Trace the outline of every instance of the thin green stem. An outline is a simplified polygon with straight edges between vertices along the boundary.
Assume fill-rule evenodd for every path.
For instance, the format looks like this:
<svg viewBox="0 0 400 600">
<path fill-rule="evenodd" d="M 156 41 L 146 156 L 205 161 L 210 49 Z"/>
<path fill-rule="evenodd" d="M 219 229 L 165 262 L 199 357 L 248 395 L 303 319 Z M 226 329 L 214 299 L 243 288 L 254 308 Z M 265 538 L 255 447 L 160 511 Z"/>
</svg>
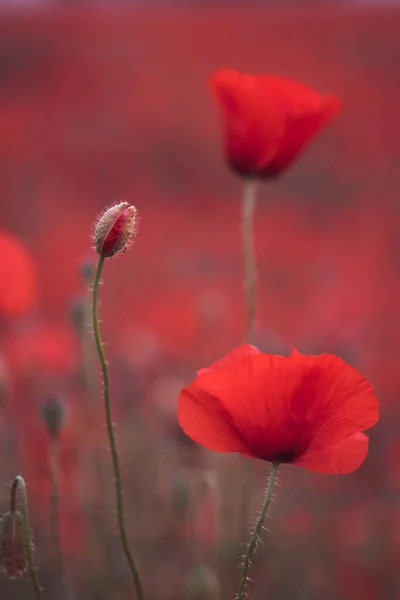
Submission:
<svg viewBox="0 0 400 600">
<path fill-rule="evenodd" d="M 104 399 L 107 428 L 110 446 L 115 483 L 116 504 L 118 525 L 122 547 L 125 555 L 133 578 L 138 600 L 143 600 L 144 597 L 139 573 L 130 550 L 125 523 L 123 500 L 120 466 L 112 420 L 110 401 L 109 382 L 108 371 L 100 335 L 98 319 L 98 294 L 104 260 L 104 256 L 100 256 L 96 271 L 93 288 L 93 328 L 96 346 L 101 366 L 104 389 Z"/>
<path fill-rule="evenodd" d="M 245 182 L 243 193 L 242 210 L 242 232 L 243 244 L 244 270 L 244 284 L 245 302 L 246 318 L 245 343 L 254 343 L 256 312 L 256 261 L 255 250 L 254 227 L 254 215 L 257 197 L 256 194 L 257 188 L 257 184 L 255 180 L 250 179 Z"/>
<path fill-rule="evenodd" d="M 104 452 L 102 436 L 96 436 L 93 444 L 91 453 L 82 457 L 82 474 L 86 482 L 82 491 L 85 504 L 90 506 L 88 517 L 92 531 L 92 537 L 95 541 L 96 553 L 96 558 L 102 563 L 107 560 L 107 554 L 110 550 L 110 546 L 105 542 L 103 522 L 103 511 L 101 503 L 98 499 L 104 497 L 108 483 L 103 468 L 103 458 Z M 87 415 L 89 411 L 94 415 L 96 431 L 102 431 L 103 420 L 101 411 L 97 411 L 96 404 L 98 400 L 97 355 L 90 326 L 92 318 L 92 301 L 88 292 L 83 299 L 84 317 L 83 327 L 80 333 L 82 363 L 83 367 L 84 402 L 82 402 L 81 426 L 86 428 Z M 86 278 L 86 283 L 90 282 Z"/>
<path fill-rule="evenodd" d="M 28 566 L 28 573 L 34 588 L 35 595 L 37 600 L 44 600 L 41 588 L 39 584 L 34 566 L 32 545 L 29 521 L 28 504 L 27 491 L 25 481 L 22 476 L 17 475 L 15 478 L 11 488 L 10 507 L 10 512 L 15 514 L 16 508 L 16 500 L 18 488 L 19 488 L 22 497 L 23 511 L 23 530 L 25 545 L 26 555 Z"/>
<path fill-rule="evenodd" d="M 218 544 L 216 560 L 220 586 L 220 600 L 226 600 L 227 594 L 227 566 L 226 561 L 229 544 L 224 533 L 228 530 L 226 526 L 226 511 L 225 494 L 223 494 L 221 475 L 221 470 L 218 468 L 217 475 L 217 485 L 215 501 L 215 512 L 217 524 L 218 538 Z"/>
<path fill-rule="evenodd" d="M 238 600 L 243 600 L 245 596 L 246 592 L 248 576 L 248 571 L 251 564 L 251 560 L 258 543 L 265 518 L 268 512 L 277 475 L 279 463 L 272 463 L 268 484 L 262 508 L 253 532 L 244 557 L 241 573 L 240 584 L 238 596 Z"/>
<path fill-rule="evenodd" d="M 253 179 L 247 179 L 244 185 L 242 204 L 242 236 L 244 268 L 244 294 L 245 316 L 245 325 L 244 342 L 250 344 L 254 344 L 256 319 L 257 277 L 254 226 L 254 217 L 257 199 L 257 182 Z M 248 463 L 247 459 L 243 459 L 243 473 L 242 492 L 240 510 L 241 523 L 246 527 L 249 519 L 249 509 L 251 502 L 251 496 L 252 470 Z"/>
<path fill-rule="evenodd" d="M 87 425 L 87 417 L 90 410 L 93 406 L 91 403 L 97 402 L 97 358 L 96 351 L 93 345 L 93 339 L 91 335 L 90 325 L 92 317 L 92 306 L 90 297 L 87 293 L 82 299 L 83 305 L 83 325 L 79 333 L 81 349 L 83 383 L 84 391 L 84 397 L 80 405 L 79 423 L 80 433 L 84 436 L 84 431 Z M 92 461 L 97 469 L 99 459 L 97 451 L 80 456 L 82 473 L 81 484 L 81 492 L 84 504 L 88 504 L 92 500 L 93 486 L 91 479 L 91 475 Z M 95 409 L 96 426 L 101 417 Z M 100 471 L 100 468 L 96 473 L 96 477 Z"/>
<path fill-rule="evenodd" d="M 59 456 L 58 439 L 51 437 L 49 451 L 50 465 L 51 491 L 50 514 L 50 528 L 51 540 L 57 569 L 59 573 L 63 594 L 66 600 L 76 600 L 76 594 L 71 581 L 67 565 L 65 561 L 61 542 L 59 513 L 60 503 L 59 480 Z"/>
</svg>

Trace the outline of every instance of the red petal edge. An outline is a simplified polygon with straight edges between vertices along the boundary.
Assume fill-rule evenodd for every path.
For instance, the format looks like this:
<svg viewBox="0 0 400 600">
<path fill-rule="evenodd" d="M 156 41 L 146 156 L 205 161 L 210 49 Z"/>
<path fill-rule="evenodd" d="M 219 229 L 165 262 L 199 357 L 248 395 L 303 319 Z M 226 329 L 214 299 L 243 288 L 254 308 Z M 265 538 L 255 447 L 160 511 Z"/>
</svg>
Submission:
<svg viewBox="0 0 400 600">
<path fill-rule="evenodd" d="M 254 355 L 261 354 L 261 352 L 256 347 L 249 344 L 247 344 L 238 347 L 227 354 L 219 360 L 213 363 L 210 367 L 201 369 L 196 372 L 197 376 L 201 376 L 207 373 L 220 369 L 231 367 L 240 362 Z"/>
</svg>

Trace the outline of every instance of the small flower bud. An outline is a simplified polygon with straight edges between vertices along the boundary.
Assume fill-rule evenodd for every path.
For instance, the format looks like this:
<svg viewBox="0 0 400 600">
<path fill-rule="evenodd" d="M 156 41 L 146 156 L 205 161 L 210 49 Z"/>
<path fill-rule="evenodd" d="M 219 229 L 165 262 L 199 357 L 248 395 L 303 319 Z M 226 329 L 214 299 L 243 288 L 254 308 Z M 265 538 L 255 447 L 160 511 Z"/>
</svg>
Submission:
<svg viewBox="0 0 400 600">
<path fill-rule="evenodd" d="M 48 397 L 41 407 L 41 414 L 47 430 L 51 438 L 57 439 L 60 432 L 64 425 L 65 419 L 65 405 L 58 397 Z"/>
<path fill-rule="evenodd" d="M 206 470 L 202 475 L 200 482 L 200 484 L 205 494 L 206 492 L 210 493 L 214 497 L 216 496 L 218 489 L 218 478 L 215 472 L 211 470 Z"/>
<path fill-rule="evenodd" d="M 84 298 L 79 297 L 74 299 L 71 303 L 69 313 L 71 323 L 73 327 L 78 334 L 82 334 L 87 324 L 86 321 L 87 318 L 86 313 L 86 303 Z"/>
<path fill-rule="evenodd" d="M 136 232 L 136 216 L 137 212 L 135 207 L 125 202 L 123 202 L 107 209 L 99 218 L 94 228 L 94 242 L 96 251 L 100 256 L 107 257 L 111 257 L 120 252 L 125 252 L 134 239 Z"/>
<path fill-rule="evenodd" d="M 217 600 L 220 594 L 218 578 L 214 570 L 209 566 L 200 564 L 196 566 L 189 572 L 186 583 L 186 591 L 185 596 L 186 600 Z"/>
<path fill-rule="evenodd" d="M 24 540 L 23 523 L 23 516 L 17 511 L 9 511 L 0 517 L 0 570 L 7 579 L 18 579 L 24 576 L 28 567 L 26 551 Z"/>
<path fill-rule="evenodd" d="M 186 477 L 177 475 L 172 482 L 172 508 L 174 515 L 177 519 L 183 520 L 187 517 L 189 506 L 190 496 L 190 488 L 188 479 Z"/>
<path fill-rule="evenodd" d="M 80 273 L 85 283 L 89 285 L 93 282 L 94 277 L 96 268 L 95 262 L 91 259 L 89 258 L 84 260 L 83 260 L 80 265 Z"/>
</svg>

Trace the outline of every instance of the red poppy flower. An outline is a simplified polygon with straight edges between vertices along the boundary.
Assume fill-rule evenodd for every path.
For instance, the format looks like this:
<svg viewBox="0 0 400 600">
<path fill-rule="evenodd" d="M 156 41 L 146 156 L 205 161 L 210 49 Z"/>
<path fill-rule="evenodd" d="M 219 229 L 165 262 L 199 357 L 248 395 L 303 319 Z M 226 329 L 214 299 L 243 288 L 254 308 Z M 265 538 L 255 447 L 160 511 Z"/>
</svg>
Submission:
<svg viewBox="0 0 400 600">
<path fill-rule="evenodd" d="M 178 420 L 185 433 L 195 441 L 212 450 L 222 452 L 238 452 L 251 457 L 273 462 L 292 463 L 313 471 L 329 473 L 348 473 L 358 468 L 366 458 L 368 451 L 368 439 L 361 431 L 374 425 L 379 417 L 379 403 L 370 384 L 354 369 L 337 356 L 325 354 L 319 356 L 303 355 L 294 350 L 291 357 L 263 354 L 254 346 L 244 345 L 233 351 L 207 369 L 200 370 L 195 381 L 182 391 L 179 399 Z"/>
<path fill-rule="evenodd" d="M 16 237 L 4 232 L 0 232 L 0 254 L 2 258 L 0 265 L 0 315 L 7 317 L 17 316 L 32 308 L 36 302 L 37 298 L 37 275 L 34 261 L 22 243 Z"/>
<path fill-rule="evenodd" d="M 228 161 L 232 168 L 241 175 L 264 177 L 278 175 L 292 163 L 303 149 L 315 136 L 341 109 L 341 101 L 334 96 L 324 96 L 299 82 L 284 78 L 270 75 L 252 75 L 241 73 L 235 70 L 219 70 L 211 77 L 211 89 L 221 109 L 224 128 L 225 148 Z"/>
</svg>

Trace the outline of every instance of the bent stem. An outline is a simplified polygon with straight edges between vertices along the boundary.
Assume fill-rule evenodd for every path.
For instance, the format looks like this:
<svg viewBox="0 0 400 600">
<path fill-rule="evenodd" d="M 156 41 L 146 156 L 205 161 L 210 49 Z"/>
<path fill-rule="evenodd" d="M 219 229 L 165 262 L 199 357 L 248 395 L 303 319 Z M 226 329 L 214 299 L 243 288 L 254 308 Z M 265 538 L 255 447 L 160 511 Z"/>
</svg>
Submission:
<svg viewBox="0 0 400 600">
<path fill-rule="evenodd" d="M 254 343 L 256 311 L 256 262 L 254 232 L 254 215 L 256 204 L 256 200 L 257 182 L 249 178 L 245 183 L 243 192 L 242 209 L 242 231 L 243 247 L 244 269 L 244 286 L 246 319 L 245 342 L 250 344 Z"/>
<path fill-rule="evenodd" d="M 34 588 L 35 595 L 37 600 L 44 600 L 41 588 L 38 581 L 34 567 L 32 543 L 29 523 L 28 502 L 26 485 L 23 477 L 18 475 L 14 480 L 11 488 L 10 505 L 10 512 L 15 514 L 16 508 L 16 501 L 18 488 L 19 488 L 22 496 L 23 520 L 23 531 L 26 555 L 28 566 L 28 573 Z"/>
<path fill-rule="evenodd" d="M 271 500 L 274 486 L 276 480 L 279 464 L 280 463 L 272 463 L 268 484 L 262 508 L 257 521 L 245 554 L 242 567 L 239 591 L 238 596 L 238 600 L 243 600 L 246 594 L 248 575 L 248 571 L 251 564 L 251 560 L 260 539 L 260 535 L 266 515 L 267 515 Z"/>
<path fill-rule="evenodd" d="M 144 597 L 139 573 L 131 552 L 129 546 L 125 523 L 121 477 L 121 473 L 112 420 L 110 400 L 108 371 L 100 335 L 98 319 L 98 293 L 102 270 L 104 263 L 104 256 L 100 256 L 97 267 L 93 287 L 93 306 L 92 310 L 93 322 L 93 328 L 96 346 L 101 366 L 104 389 L 104 400 L 107 428 L 110 446 L 115 484 L 117 516 L 119 530 L 122 547 L 132 575 L 138 599 L 143 600 Z"/>
</svg>

